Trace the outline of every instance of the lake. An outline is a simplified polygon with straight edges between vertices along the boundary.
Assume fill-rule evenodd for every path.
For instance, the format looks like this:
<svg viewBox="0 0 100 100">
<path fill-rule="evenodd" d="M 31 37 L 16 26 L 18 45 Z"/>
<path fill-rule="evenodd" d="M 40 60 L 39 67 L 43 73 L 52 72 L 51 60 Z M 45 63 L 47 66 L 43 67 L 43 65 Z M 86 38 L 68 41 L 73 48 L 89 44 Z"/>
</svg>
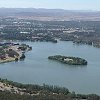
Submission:
<svg viewBox="0 0 100 100">
<path fill-rule="evenodd" d="M 75 45 L 71 42 L 67 42 L 59 41 L 58 43 L 42 42 L 22 42 L 20 43 L 25 43 L 30 45 L 33 48 L 32 51 L 26 52 L 26 57 L 24 61 L 12 62 L 1 64 L 0 65 L 0 77 L 2 78 L 6 78 L 9 80 L 10 80 L 22 83 L 37 84 L 41 85 L 44 83 L 50 85 L 55 85 L 63 87 L 67 87 L 70 91 L 74 91 L 77 93 L 85 93 L 85 94 L 89 93 L 93 93 L 100 94 L 100 49 L 87 45 Z M 60 55 L 71 56 L 80 57 L 85 59 L 88 61 L 88 65 L 86 66 L 76 66 L 64 64 L 60 63 L 56 61 L 48 60 L 48 56 L 52 56 L 50 55 Z"/>
</svg>

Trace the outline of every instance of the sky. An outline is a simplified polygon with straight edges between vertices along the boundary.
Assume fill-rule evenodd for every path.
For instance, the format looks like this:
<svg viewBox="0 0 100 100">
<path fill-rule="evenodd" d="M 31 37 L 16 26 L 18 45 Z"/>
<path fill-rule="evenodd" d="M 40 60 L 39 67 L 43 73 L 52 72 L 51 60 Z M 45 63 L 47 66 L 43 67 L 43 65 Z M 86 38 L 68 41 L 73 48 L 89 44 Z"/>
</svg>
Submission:
<svg viewBox="0 0 100 100">
<path fill-rule="evenodd" d="M 100 11 L 100 0 L 0 0 L 0 7 L 13 8 L 42 8 L 57 9 L 55 8 L 59 9 L 74 10 L 96 10 Z"/>
</svg>

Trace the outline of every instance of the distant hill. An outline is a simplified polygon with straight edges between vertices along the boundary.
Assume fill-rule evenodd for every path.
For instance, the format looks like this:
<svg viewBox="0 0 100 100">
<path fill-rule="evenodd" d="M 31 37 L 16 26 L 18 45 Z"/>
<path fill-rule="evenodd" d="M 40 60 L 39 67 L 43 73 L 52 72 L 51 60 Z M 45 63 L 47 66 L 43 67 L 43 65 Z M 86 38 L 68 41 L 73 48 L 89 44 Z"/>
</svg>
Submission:
<svg viewBox="0 0 100 100">
<path fill-rule="evenodd" d="M 0 8 L 0 17 L 13 17 L 24 18 L 28 18 L 38 20 L 62 20 L 60 21 L 67 20 L 89 20 L 96 21 L 100 21 L 100 12 L 98 11 L 86 11 L 76 10 L 72 10 L 56 9 L 45 9 L 41 8 L 37 9 L 33 8 Z"/>
</svg>

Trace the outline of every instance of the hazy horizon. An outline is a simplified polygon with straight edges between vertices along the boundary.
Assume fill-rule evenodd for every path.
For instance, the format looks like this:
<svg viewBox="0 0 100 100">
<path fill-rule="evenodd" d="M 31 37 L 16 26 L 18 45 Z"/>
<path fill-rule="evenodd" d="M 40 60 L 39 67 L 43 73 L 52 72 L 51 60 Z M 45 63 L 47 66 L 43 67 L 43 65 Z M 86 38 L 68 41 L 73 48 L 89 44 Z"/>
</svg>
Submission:
<svg viewBox="0 0 100 100">
<path fill-rule="evenodd" d="M 41 8 L 29 7 L 0 7 L 0 9 L 38 9 L 36 10 L 42 9 L 47 10 L 45 9 L 50 10 L 58 10 L 56 9 L 61 10 L 63 10 L 68 11 L 66 10 L 71 11 L 91 11 L 95 12 L 96 11 L 100 11 L 100 10 L 96 10 L 86 9 L 87 10 L 83 9 L 70 9 L 58 8 Z"/>
<path fill-rule="evenodd" d="M 57 9 L 72 10 L 81 10 L 85 11 L 83 10 L 87 11 L 85 10 L 94 11 L 100 11 L 100 5 L 99 7 L 100 1 L 98 0 L 91 0 L 93 1 L 89 0 L 83 0 L 85 1 L 79 0 L 74 0 L 76 1 L 70 0 L 71 1 L 67 0 L 0 0 L 0 8 L 33 8 L 40 9 L 38 8 L 47 9 Z"/>
</svg>

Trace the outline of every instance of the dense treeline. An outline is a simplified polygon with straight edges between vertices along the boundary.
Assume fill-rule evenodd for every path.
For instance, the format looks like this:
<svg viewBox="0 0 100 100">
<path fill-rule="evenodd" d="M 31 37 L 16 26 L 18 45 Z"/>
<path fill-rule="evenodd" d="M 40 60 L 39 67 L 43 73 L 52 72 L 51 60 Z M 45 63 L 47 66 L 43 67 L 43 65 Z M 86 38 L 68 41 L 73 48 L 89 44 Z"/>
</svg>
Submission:
<svg viewBox="0 0 100 100">
<path fill-rule="evenodd" d="M 59 55 L 55 55 L 53 56 L 49 56 L 48 59 L 55 60 L 66 64 L 73 65 L 87 65 L 87 61 L 85 59 L 77 57 L 71 57 Z"/>
<path fill-rule="evenodd" d="M 63 87 L 53 86 L 51 86 L 43 84 L 43 86 L 36 85 L 28 84 L 23 84 L 11 81 L 9 81 L 5 79 L 0 79 L 0 82 L 2 82 L 6 84 L 9 84 L 16 87 L 23 89 L 25 88 L 27 93 L 31 93 L 35 91 L 33 90 L 37 91 L 41 91 L 39 90 L 43 91 L 41 90 L 51 92 L 59 94 L 59 93 L 66 94 L 70 93 L 69 90 Z"/>
<path fill-rule="evenodd" d="M 84 96 L 86 95 L 81 95 L 81 97 L 77 97 L 80 96 L 79 94 L 76 98 L 74 95 L 73 93 L 73 95 L 71 94 L 67 95 L 67 96 L 59 94 L 59 95 L 50 94 L 46 94 L 46 95 L 43 94 L 36 96 L 37 95 L 33 96 L 27 95 L 23 94 L 25 95 L 15 94 L 11 93 L 7 91 L 2 92 L 1 90 L 0 93 L 0 100 L 100 100 L 100 97 L 96 95 L 92 94 L 93 95 Z"/>
<path fill-rule="evenodd" d="M 4 91 L 0 91 L 0 100 L 100 100 L 100 97 L 99 96 L 94 94 L 86 95 L 79 94 L 75 94 L 75 92 L 69 92 L 69 90 L 68 89 L 56 86 L 52 86 L 46 85 L 44 84 L 43 86 L 35 85 L 27 84 L 23 84 L 11 81 L 9 81 L 6 79 L 0 79 L 0 83 L 1 82 L 7 85 L 8 84 L 14 87 L 14 86 L 22 89 L 27 89 L 24 91 L 25 93 L 21 95 L 20 93 L 13 93 L 6 90 Z M 32 95 L 33 94 L 35 95 Z"/>
</svg>

